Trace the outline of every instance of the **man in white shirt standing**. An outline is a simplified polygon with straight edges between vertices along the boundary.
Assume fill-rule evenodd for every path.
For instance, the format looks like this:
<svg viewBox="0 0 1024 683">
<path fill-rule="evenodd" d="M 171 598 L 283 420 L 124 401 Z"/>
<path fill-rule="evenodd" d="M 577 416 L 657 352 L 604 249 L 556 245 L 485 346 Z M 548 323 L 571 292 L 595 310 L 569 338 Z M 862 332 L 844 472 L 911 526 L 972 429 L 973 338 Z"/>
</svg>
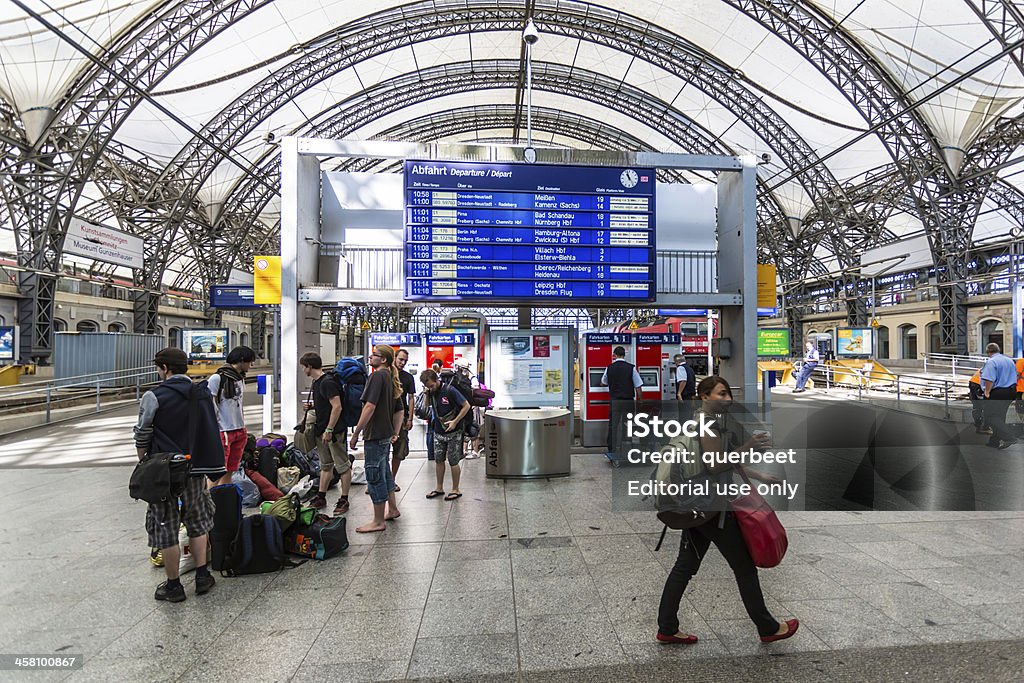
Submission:
<svg viewBox="0 0 1024 683">
<path fill-rule="evenodd" d="M 227 364 L 218 369 L 208 381 L 209 390 L 213 397 L 225 456 L 226 473 L 216 484 L 230 484 L 232 473 L 239 469 L 248 435 L 246 430 L 243 409 L 244 378 L 256 358 L 255 353 L 250 347 L 240 346 L 231 350 L 227 357 Z"/>
</svg>

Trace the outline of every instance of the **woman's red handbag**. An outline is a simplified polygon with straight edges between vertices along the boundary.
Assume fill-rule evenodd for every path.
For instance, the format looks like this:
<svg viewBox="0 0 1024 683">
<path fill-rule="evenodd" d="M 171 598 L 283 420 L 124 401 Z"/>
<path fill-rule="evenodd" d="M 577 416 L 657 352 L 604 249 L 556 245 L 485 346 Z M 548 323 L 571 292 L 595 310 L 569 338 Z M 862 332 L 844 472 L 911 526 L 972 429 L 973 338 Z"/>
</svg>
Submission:
<svg viewBox="0 0 1024 683">
<path fill-rule="evenodd" d="M 755 486 L 751 485 L 751 493 L 730 500 L 730 505 L 738 523 L 746 545 L 755 565 L 760 568 L 771 568 L 777 566 L 782 560 L 788 548 L 788 540 L 786 532 L 775 512 L 757 491 Z M 741 471 L 741 476 L 750 485 L 749 479 Z"/>
</svg>

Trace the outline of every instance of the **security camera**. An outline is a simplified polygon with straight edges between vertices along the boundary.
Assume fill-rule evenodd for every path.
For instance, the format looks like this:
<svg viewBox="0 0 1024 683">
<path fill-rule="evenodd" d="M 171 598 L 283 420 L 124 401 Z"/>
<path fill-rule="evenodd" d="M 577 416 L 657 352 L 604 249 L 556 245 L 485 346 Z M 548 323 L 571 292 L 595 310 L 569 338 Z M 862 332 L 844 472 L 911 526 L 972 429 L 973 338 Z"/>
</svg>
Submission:
<svg viewBox="0 0 1024 683">
<path fill-rule="evenodd" d="M 768 153 L 764 153 L 761 155 L 761 159 L 762 163 L 766 164 L 770 163 L 772 158 L 770 154 Z"/>
<path fill-rule="evenodd" d="M 523 31 L 523 39 L 527 44 L 532 45 L 536 43 L 539 39 L 539 34 L 531 18 Z"/>
</svg>

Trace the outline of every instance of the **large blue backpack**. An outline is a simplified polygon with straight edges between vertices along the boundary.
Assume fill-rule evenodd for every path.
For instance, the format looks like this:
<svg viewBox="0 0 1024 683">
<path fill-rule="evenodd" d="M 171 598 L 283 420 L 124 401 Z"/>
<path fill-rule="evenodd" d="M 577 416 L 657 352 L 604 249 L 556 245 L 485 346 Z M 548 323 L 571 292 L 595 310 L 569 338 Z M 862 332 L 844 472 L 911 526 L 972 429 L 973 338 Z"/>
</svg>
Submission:
<svg viewBox="0 0 1024 683">
<path fill-rule="evenodd" d="M 362 409 L 361 397 L 367 380 L 367 374 L 364 364 L 356 358 L 342 358 L 336 365 L 333 372 L 334 378 L 339 384 L 341 389 L 342 411 L 340 422 L 344 427 L 349 428 L 357 425 Z"/>
</svg>

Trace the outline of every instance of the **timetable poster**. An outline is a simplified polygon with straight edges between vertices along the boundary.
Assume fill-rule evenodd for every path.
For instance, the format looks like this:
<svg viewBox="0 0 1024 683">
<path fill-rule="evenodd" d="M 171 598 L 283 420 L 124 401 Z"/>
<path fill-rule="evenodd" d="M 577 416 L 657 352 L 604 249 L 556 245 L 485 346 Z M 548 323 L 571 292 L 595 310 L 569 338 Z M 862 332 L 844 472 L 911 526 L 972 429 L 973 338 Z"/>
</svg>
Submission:
<svg viewBox="0 0 1024 683">
<path fill-rule="evenodd" d="M 546 398 L 553 398 L 562 394 L 563 339 L 557 337 L 553 338 L 549 335 L 530 335 L 511 333 L 499 336 L 498 341 L 499 357 L 488 362 L 493 362 L 493 376 L 500 376 L 502 392 L 511 397 L 524 397 L 544 394 Z"/>
<path fill-rule="evenodd" d="M 405 299 L 412 301 L 550 302 L 554 299 L 649 303 L 656 297 L 655 172 L 652 168 L 601 167 L 426 161 L 405 161 Z"/>
</svg>

